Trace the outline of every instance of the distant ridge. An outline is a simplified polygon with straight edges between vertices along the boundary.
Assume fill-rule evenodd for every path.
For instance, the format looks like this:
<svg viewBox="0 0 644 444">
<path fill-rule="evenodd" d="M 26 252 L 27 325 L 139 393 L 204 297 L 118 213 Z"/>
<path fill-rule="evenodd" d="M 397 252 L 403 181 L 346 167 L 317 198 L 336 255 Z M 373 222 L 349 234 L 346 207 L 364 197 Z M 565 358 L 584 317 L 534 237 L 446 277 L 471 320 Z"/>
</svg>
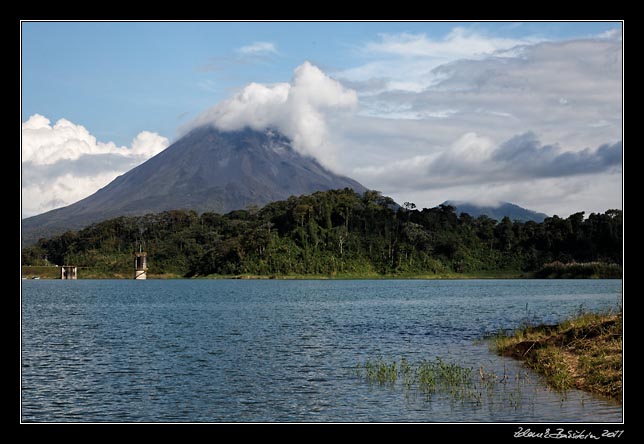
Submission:
<svg viewBox="0 0 644 444">
<path fill-rule="evenodd" d="M 546 214 L 523 208 L 515 204 L 507 202 L 502 202 L 497 206 L 488 206 L 478 205 L 471 203 L 455 201 L 445 201 L 442 205 L 450 205 L 456 208 L 457 214 L 466 213 L 475 218 L 484 215 L 489 217 L 498 221 L 502 220 L 506 216 L 514 221 L 528 221 L 541 222 L 549 216 Z"/>
<path fill-rule="evenodd" d="M 355 180 L 331 172 L 316 161 L 297 152 L 288 138 L 274 130 L 256 131 L 249 129 L 224 133 L 211 126 L 202 126 L 191 131 L 162 152 L 112 181 L 106 186 L 84 199 L 71 205 L 22 220 L 22 245 L 30 245 L 40 238 L 61 234 L 66 231 L 80 229 L 93 223 L 121 216 L 132 216 L 177 209 L 224 213 L 254 205 L 259 206 L 288 197 L 333 189 L 351 188 L 360 194 L 367 189 Z"/>
</svg>

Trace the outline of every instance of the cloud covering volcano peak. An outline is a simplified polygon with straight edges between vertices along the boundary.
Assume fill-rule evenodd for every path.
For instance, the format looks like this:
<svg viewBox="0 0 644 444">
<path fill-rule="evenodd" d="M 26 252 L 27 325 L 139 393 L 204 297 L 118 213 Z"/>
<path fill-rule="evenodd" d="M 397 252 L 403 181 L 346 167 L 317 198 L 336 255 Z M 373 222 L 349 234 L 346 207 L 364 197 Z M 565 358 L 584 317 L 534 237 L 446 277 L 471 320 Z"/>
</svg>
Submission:
<svg viewBox="0 0 644 444">
<path fill-rule="evenodd" d="M 234 131 L 248 127 L 255 130 L 276 128 L 292 140 L 295 148 L 299 152 L 316 158 L 327 167 L 332 168 L 336 166 L 336 146 L 328 141 L 327 113 L 354 109 L 358 103 L 357 93 L 330 77 L 317 67 L 309 62 L 305 62 L 294 70 L 294 76 L 290 82 L 267 85 L 256 83 L 250 83 L 230 98 L 220 102 L 202 114 L 188 126 L 188 129 L 209 124 L 223 131 Z"/>
</svg>

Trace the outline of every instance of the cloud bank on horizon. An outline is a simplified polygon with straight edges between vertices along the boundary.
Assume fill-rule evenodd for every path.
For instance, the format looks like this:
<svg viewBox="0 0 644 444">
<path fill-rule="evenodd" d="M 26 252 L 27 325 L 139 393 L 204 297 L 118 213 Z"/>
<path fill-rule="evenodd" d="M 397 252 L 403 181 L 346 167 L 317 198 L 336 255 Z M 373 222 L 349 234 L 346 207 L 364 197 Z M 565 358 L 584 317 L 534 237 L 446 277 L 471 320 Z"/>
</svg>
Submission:
<svg viewBox="0 0 644 444">
<path fill-rule="evenodd" d="M 346 172 L 369 187 L 379 187 L 397 200 L 412 200 L 424 206 L 432 206 L 449 199 L 483 203 L 507 201 L 550 214 L 567 215 L 577 211 L 604 211 L 610 208 L 621 208 L 622 190 L 622 52 L 621 29 L 598 36 L 576 40 L 523 42 L 513 47 L 511 43 L 486 40 L 485 44 L 470 44 L 484 50 L 473 57 L 457 57 L 445 63 L 438 63 L 433 48 L 442 44 L 422 36 L 381 37 L 381 41 L 365 44 L 364 51 L 381 51 L 387 47 L 387 57 L 352 70 L 337 72 L 336 77 L 357 91 L 360 103 L 358 116 L 352 121 L 340 122 L 338 145 L 349 146 L 360 144 L 369 146 L 369 155 L 354 155 L 347 150 L 340 150 L 346 157 L 340 164 L 352 166 Z M 453 36 L 447 36 L 440 50 L 448 47 Z M 382 65 L 388 67 L 385 76 L 378 74 Z"/>
<path fill-rule="evenodd" d="M 622 184 L 622 53 L 621 30 L 575 40 L 549 41 L 535 37 L 512 39 L 479 34 L 463 28 L 455 28 L 441 39 L 433 39 L 423 34 L 380 34 L 377 40 L 365 42 L 356 51 L 365 63 L 346 69 L 325 70 L 307 61 L 296 67 L 290 82 L 268 84 L 249 83 L 183 127 L 183 131 L 209 123 L 223 130 L 276 128 L 292 139 L 297 150 L 316 159 L 329 168 L 349 176 L 400 201 L 415 201 L 419 207 L 431 207 L 445 200 L 483 202 L 510 201 L 535 210 L 564 216 L 577 211 L 603 211 L 609 208 L 621 208 Z M 43 116 L 33 116 L 23 124 L 23 217 L 71 203 L 94 192 L 112 179 L 165 148 L 169 140 L 155 133 L 141 132 L 129 148 L 98 142 L 86 129 L 63 119 L 53 126 Z M 275 43 L 258 40 L 236 50 L 240 55 L 278 54 Z"/>
<path fill-rule="evenodd" d="M 152 132 L 142 131 L 134 139 L 130 147 L 119 147 L 111 142 L 100 142 L 84 127 L 63 119 L 58 120 L 53 126 L 46 117 L 35 114 L 22 124 L 22 205 L 23 217 L 34 215 L 81 200 L 107 184 L 121 174 L 159 153 L 169 145 L 168 139 Z"/>
</svg>

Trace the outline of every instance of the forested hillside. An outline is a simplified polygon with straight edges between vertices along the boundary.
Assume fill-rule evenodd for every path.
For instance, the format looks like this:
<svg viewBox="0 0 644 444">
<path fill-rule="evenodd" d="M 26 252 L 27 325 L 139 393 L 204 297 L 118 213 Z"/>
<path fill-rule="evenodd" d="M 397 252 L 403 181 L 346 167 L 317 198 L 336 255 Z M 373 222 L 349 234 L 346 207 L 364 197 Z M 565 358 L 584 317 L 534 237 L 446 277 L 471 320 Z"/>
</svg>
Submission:
<svg viewBox="0 0 644 444">
<path fill-rule="evenodd" d="M 349 189 L 320 192 L 271 203 L 260 209 L 252 208 L 230 212 L 224 215 L 176 210 L 136 217 L 121 217 L 96 224 L 77 232 L 70 231 L 60 236 L 41 240 L 34 246 L 22 250 L 23 265 L 72 264 L 86 266 L 107 273 L 131 273 L 134 252 L 140 242 L 148 253 L 150 272 L 154 274 L 172 273 L 184 276 L 225 275 L 322 275 L 399 274 L 468 273 L 486 271 L 509 270 L 541 272 L 574 263 L 593 263 L 592 268 L 603 273 L 607 270 L 615 277 L 621 276 L 622 246 L 622 211 L 610 210 L 603 214 L 576 213 L 564 219 L 556 216 L 547 218 L 542 222 L 512 222 L 508 217 L 499 222 L 484 216 L 473 218 L 466 214 L 456 215 L 453 207 L 446 205 L 418 211 L 410 202 L 399 208 L 392 199 L 372 190 L 358 195 Z"/>
</svg>

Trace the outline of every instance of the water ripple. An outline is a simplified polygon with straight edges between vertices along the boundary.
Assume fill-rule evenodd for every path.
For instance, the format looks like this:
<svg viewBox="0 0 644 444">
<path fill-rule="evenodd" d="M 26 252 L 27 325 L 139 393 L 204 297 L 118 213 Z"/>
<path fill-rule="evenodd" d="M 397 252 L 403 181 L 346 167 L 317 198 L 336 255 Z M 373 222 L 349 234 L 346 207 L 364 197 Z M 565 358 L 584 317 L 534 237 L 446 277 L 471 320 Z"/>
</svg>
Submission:
<svg viewBox="0 0 644 444">
<path fill-rule="evenodd" d="M 220 421 L 466 421 L 470 422 L 511 421 L 532 422 L 621 421 L 622 406 L 581 392 L 571 391 L 565 399 L 544 387 L 535 375 L 521 387 L 521 405 L 509 405 L 502 392 L 496 395 L 502 402 L 486 402 L 483 407 L 436 397 L 428 402 L 423 396 L 409 395 L 395 388 L 368 385 L 354 375 L 355 364 L 379 357 L 417 361 L 441 356 L 464 365 L 514 373 L 525 372 L 517 362 L 489 354 L 486 344 L 474 342 L 486 333 L 515 327 L 529 316 L 553 323 L 578 309 L 581 303 L 589 310 L 613 306 L 618 302 L 620 281 L 146 281 L 23 281 L 22 330 L 22 417 L 24 421 L 91 422 L 121 421 L 130 422 L 163 421 L 205 422 Z"/>
</svg>

